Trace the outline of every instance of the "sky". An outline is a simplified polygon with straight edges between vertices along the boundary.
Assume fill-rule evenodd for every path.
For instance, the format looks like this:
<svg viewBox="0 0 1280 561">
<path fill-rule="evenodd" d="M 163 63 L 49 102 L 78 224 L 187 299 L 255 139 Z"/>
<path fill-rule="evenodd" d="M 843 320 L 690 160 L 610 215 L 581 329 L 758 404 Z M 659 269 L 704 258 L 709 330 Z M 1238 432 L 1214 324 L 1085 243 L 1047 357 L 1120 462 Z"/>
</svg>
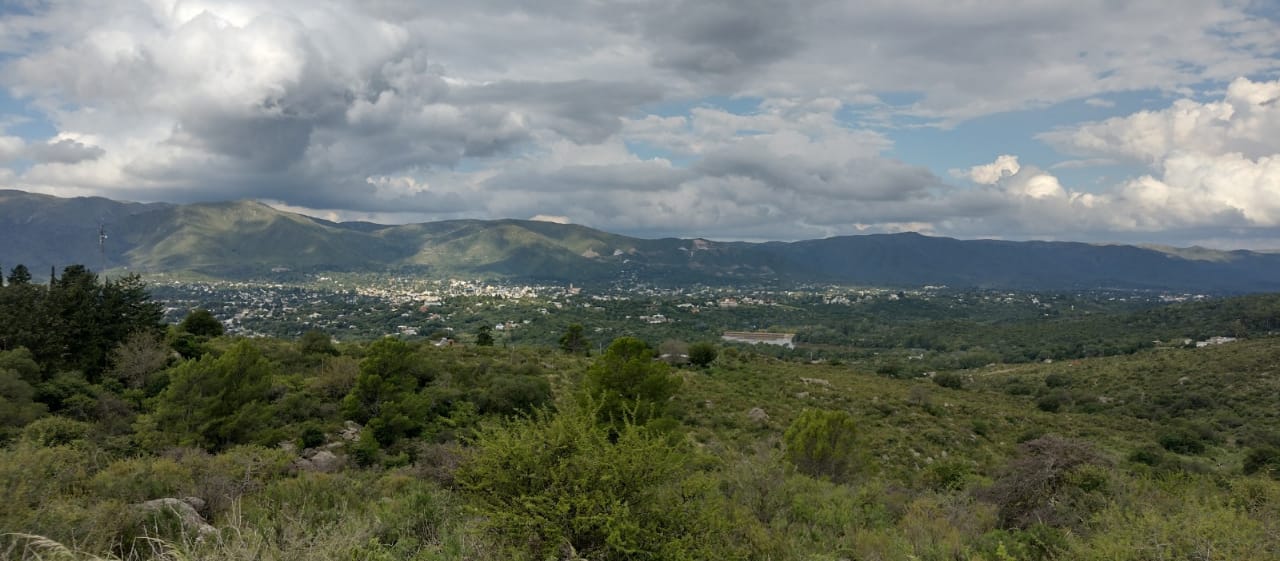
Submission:
<svg viewBox="0 0 1280 561">
<path fill-rule="evenodd" d="M 576 223 L 623 234 L 760 241 L 908 231 L 963 238 L 1034 239 L 1280 250 L 1280 0 L 563 0 L 525 1 L 311 0 L 238 1 L 202 0 L 0 0 L 0 187 L 57 195 L 181 203 L 249 199 L 328 219 L 403 223 L 459 218 L 523 218 Z"/>
</svg>

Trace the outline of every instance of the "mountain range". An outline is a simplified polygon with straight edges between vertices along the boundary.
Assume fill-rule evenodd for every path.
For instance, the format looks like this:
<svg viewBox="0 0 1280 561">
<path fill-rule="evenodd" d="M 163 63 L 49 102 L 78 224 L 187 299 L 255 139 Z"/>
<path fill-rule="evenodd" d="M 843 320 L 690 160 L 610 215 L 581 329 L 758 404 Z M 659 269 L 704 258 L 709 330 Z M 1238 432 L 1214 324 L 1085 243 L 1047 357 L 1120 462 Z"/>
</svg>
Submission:
<svg viewBox="0 0 1280 561">
<path fill-rule="evenodd" d="M 1225 292 L 1280 291 L 1280 255 L 1258 252 L 1034 241 L 962 240 L 909 233 L 846 236 L 791 242 L 721 242 L 702 239 L 638 239 L 575 225 L 520 220 L 457 220 L 401 225 L 330 221 L 278 210 L 254 201 L 186 204 L 120 202 L 102 198 L 64 198 L 0 189 L 0 266 L 27 265 L 34 273 L 79 262 L 97 270 L 125 268 L 142 272 L 188 271 L 219 278 L 259 277 L 283 271 L 372 271 L 405 270 L 429 274 L 576 283 L 631 281 L 670 284 L 701 282 L 711 284 L 821 282 L 904 287 L 925 285 L 1048 290 L 1106 288 Z"/>
</svg>

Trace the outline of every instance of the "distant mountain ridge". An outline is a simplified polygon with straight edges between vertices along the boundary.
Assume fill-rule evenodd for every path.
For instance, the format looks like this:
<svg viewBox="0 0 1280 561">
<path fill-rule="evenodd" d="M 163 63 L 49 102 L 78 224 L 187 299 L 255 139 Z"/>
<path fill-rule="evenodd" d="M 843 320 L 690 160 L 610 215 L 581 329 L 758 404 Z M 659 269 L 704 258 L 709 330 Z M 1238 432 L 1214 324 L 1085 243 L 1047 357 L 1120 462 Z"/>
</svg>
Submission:
<svg viewBox="0 0 1280 561">
<path fill-rule="evenodd" d="M 275 270 L 314 271 L 336 270 L 361 271 L 411 269 L 432 274 L 579 283 L 621 281 L 660 283 L 824 282 L 892 286 L 938 285 L 1043 290 L 1102 288 L 1151 289 L 1203 292 L 1247 292 L 1280 291 L 1280 254 L 1152 246 L 1102 245 L 1067 242 L 1018 242 L 931 237 L 913 233 L 846 236 L 794 242 L 718 242 L 701 239 L 639 239 L 574 225 L 518 220 L 458 220 L 402 225 L 382 225 L 365 222 L 339 223 L 278 210 L 254 201 L 179 205 L 129 203 L 100 198 L 65 198 L 0 189 L 0 267 L 25 263 L 36 275 L 50 268 L 80 262 L 94 269 L 126 267 L 146 271 L 191 271 L 226 279 L 260 276 Z M 101 224 L 109 235 L 99 251 L 98 229 Z"/>
</svg>

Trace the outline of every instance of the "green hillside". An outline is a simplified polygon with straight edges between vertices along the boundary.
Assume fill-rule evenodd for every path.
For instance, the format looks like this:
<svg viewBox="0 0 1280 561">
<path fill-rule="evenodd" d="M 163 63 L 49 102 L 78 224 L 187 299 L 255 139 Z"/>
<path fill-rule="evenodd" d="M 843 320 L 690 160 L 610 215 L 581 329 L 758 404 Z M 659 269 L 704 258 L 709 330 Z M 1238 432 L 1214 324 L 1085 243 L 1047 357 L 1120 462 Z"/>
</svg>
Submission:
<svg viewBox="0 0 1280 561">
<path fill-rule="evenodd" d="M 1069 290 L 1102 288 L 1221 293 L 1280 291 L 1280 254 L 1050 242 L 1016 242 L 941 238 L 910 234 L 851 236 L 783 243 L 718 242 L 701 239 L 637 239 L 580 226 L 516 220 L 465 220 L 394 226 L 360 223 L 341 224 L 285 212 L 254 202 L 146 205 L 97 199 L 63 199 L 5 190 L 0 196 L 0 235 L 10 242 L 0 247 L 0 263 L 22 263 L 37 271 L 74 263 L 96 263 L 99 269 L 129 268 L 154 272 L 192 271 L 208 276 L 234 278 L 259 277 L 281 269 L 297 271 L 388 271 L 408 269 L 432 274 L 561 282 L 634 282 L 672 285 L 689 284 L 830 283 L 906 287 L 928 285 L 1035 290 Z M 99 253 L 99 224 L 109 233 Z"/>
<path fill-rule="evenodd" d="M 315 268 L 319 267 L 344 268 L 375 267 L 398 258 L 395 248 L 367 235 L 319 223 L 301 215 L 280 212 L 260 203 L 246 202 L 189 205 L 142 215 L 128 233 L 135 246 L 127 255 L 133 267 L 154 270 L 189 270 L 227 274 L 261 271 L 276 267 Z"/>
</svg>

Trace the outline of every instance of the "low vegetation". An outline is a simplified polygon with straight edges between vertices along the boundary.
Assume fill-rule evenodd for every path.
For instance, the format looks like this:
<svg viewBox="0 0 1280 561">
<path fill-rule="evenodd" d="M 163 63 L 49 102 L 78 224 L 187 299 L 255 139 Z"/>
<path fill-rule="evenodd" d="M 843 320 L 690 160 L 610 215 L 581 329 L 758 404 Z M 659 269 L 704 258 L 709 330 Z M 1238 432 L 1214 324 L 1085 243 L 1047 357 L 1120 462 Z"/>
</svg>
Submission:
<svg viewBox="0 0 1280 561">
<path fill-rule="evenodd" d="M 100 342 L 83 346 L 9 326 L 0 348 L 0 540 L 0 559 L 460 559 L 1131 560 L 1274 559 L 1280 555 L 1280 426 L 1273 403 L 1280 381 L 1280 340 L 1254 330 L 1250 339 L 1201 349 L 1159 345 L 1116 356 L 947 368 L 925 377 L 877 371 L 878 359 L 846 363 L 780 359 L 754 350 L 700 343 L 688 346 L 688 363 L 660 360 L 659 342 L 623 337 L 590 356 L 579 328 L 547 346 L 441 346 L 389 338 L 366 342 L 335 342 L 318 332 L 294 340 L 230 338 L 200 317 L 172 326 L 161 325 L 140 285 L 107 283 L 68 269 L 68 286 L 8 282 L 0 291 L 1 313 L 37 304 L 59 314 L 57 327 Z M 83 294 L 74 313 L 49 302 Z M 1246 326 L 1269 326 L 1267 318 L 1241 317 Z"/>
</svg>

